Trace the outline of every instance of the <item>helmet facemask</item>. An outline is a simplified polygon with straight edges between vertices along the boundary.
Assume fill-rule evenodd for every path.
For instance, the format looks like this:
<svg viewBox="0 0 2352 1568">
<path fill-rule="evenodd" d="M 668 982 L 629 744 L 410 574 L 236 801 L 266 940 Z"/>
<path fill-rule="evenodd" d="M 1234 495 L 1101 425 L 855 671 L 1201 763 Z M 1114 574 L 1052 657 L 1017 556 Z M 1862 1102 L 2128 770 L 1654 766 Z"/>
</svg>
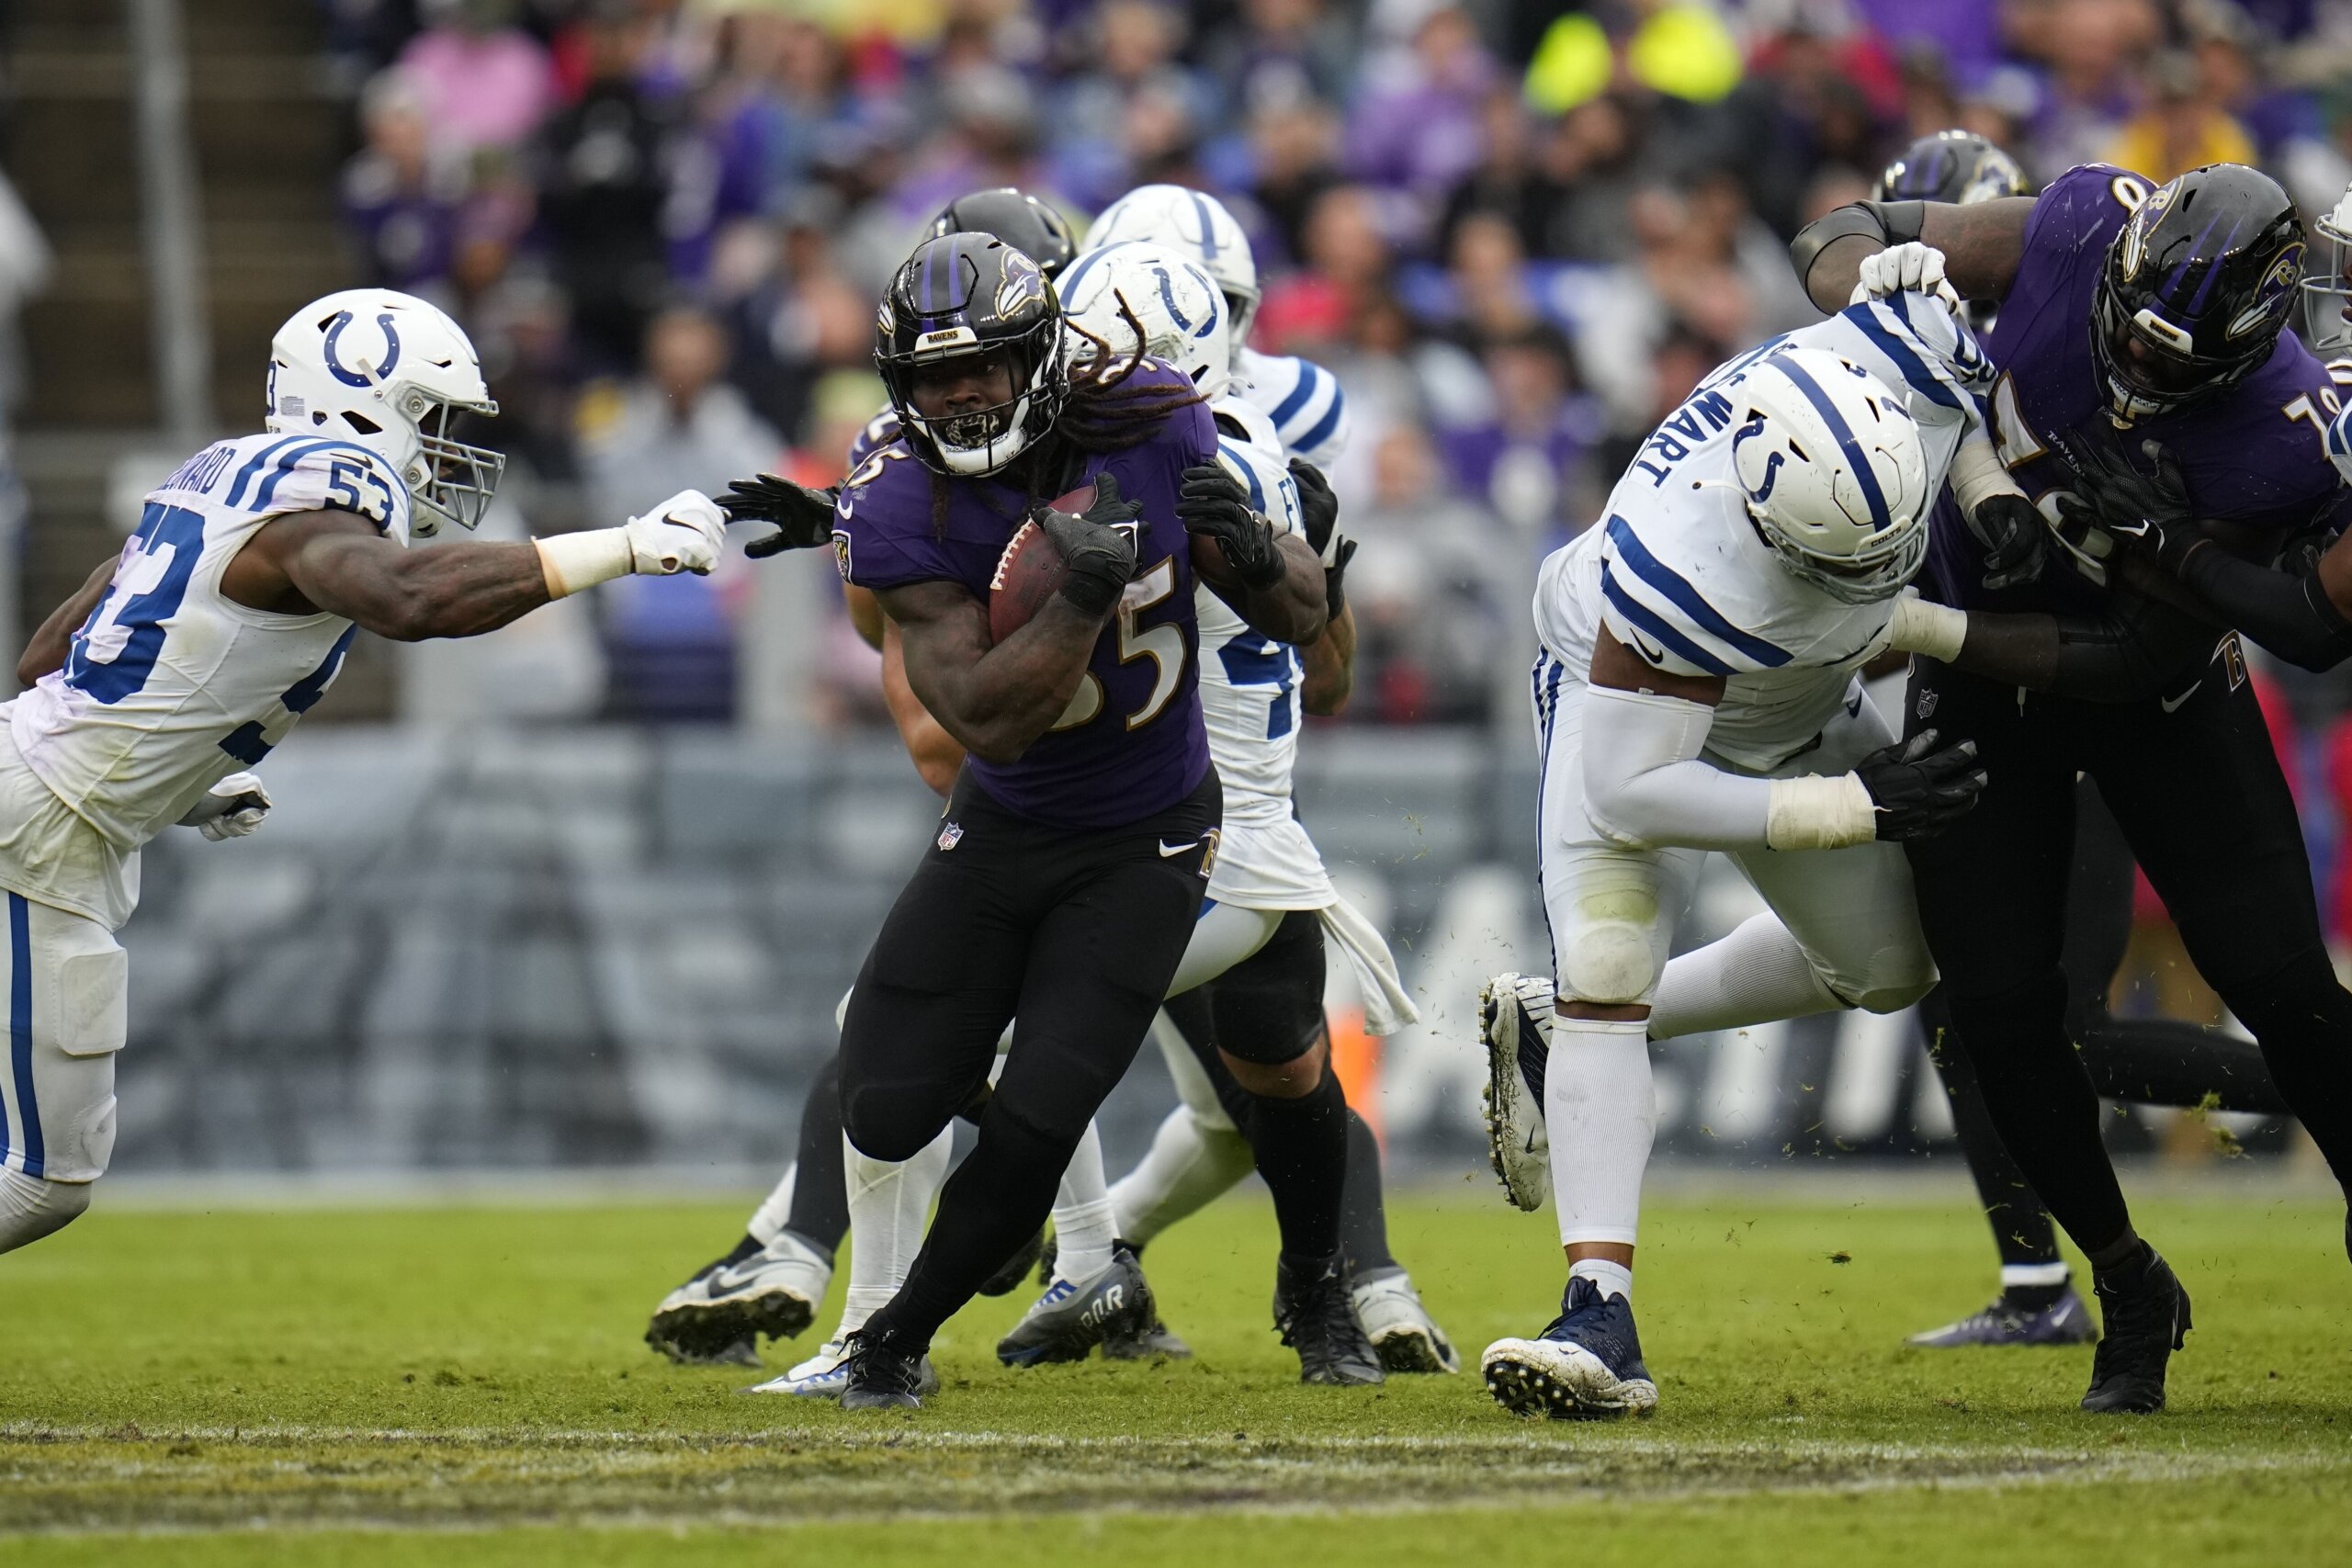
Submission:
<svg viewBox="0 0 2352 1568">
<path fill-rule="evenodd" d="M 493 450 L 456 440 L 449 433 L 458 405 L 435 400 L 422 389 L 410 386 L 396 398 L 395 406 L 416 425 L 418 452 L 401 470 L 413 500 L 412 533 L 429 537 L 444 520 L 472 531 L 487 513 L 503 474 L 506 456 Z M 498 411 L 494 400 L 469 411 L 494 418 Z"/>
<path fill-rule="evenodd" d="M 2315 220 L 2314 226 L 2326 250 L 2326 269 L 2301 280 L 2301 288 L 2305 314 L 2304 333 L 2312 352 L 2324 357 L 2352 353 L 2352 275 L 2347 275 L 2347 262 L 2352 262 L 2352 190 L 2348 192 L 2335 210 Z"/>
<path fill-rule="evenodd" d="M 1061 346 L 1061 320 L 1057 313 L 1015 338 L 984 344 L 966 327 L 924 336 L 943 340 L 903 355 L 876 354 L 877 367 L 894 408 L 918 455 L 944 472 L 963 478 L 985 477 L 1007 467 L 1049 429 L 1059 413 L 1068 386 Z M 929 416 L 917 406 L 914 391 L 922 372 L 958 360 L 1001 356 L 1004 360 L 1012 394 L 1009 400 Z"/>
</svg>

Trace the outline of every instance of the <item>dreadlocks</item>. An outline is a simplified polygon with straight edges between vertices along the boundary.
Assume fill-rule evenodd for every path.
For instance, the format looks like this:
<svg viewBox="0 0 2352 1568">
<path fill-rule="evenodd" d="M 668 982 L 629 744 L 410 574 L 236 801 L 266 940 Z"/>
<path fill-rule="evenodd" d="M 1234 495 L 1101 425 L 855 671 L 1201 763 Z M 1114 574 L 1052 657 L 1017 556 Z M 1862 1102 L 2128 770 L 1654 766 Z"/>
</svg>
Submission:
<svg viewBox="0 0 2352 1568">
<path fill-rule="evenodd" d="M 1136 334 L 1136 351 L 1122 356 L 1106 341 L 1072 321 L 1068 329 L 1095 346 L 1097 354 L 1069 370 L 1068 399 L 1055 431 L 1081 452 L 1099 453 L 1121 449 L 1148 441 L 1176 411 L 1204 400 L 1196 389 L 1159 387 L 1130 388 L 1125 385 L 1146 360 L 1141 345 L 1148 336 L 1140 321 L 1123 295 L 1117 296 L 1121 315 Z"/>
</svg>

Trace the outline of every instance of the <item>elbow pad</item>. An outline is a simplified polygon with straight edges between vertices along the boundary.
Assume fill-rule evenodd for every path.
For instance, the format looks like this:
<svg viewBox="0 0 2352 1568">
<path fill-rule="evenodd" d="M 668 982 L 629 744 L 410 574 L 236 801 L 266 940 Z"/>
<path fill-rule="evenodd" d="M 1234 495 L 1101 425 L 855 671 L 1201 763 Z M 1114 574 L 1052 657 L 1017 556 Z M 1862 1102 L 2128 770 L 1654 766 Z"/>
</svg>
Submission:
<svg viewBox="0 0 2352 1568">
<path fill-rule="evenodd" d="M 1926 202 L 1918 200 L 1890 202 L 1865 200 L 1837 209 L 1802 229 L 1789 246 L 1792 264 L 1799 284 L 1809 286 L 1809 275 L 1821 252 L 1835 241 L 1850 236 L 1871 239 L 1880 250 L 1920 239 Z"/>
</svg>

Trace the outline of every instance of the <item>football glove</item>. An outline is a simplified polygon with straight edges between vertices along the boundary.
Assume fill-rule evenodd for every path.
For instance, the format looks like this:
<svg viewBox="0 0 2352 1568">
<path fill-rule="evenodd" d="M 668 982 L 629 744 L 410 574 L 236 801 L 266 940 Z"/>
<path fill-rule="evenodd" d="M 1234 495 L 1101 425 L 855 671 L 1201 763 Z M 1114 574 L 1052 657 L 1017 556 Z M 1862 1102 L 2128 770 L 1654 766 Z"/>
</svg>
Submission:
<svg viewBox="0 0 2352 1568">
<path fill-rule="evenodd" d="M 1340 506 L 1325 475 L 1315 465 L 1295 457 L 1288 464 L 1299 494 L 1305 536 L 1319 559 L 1329 560 L 1329 549 Z"/>
<path fill-rule="evenodd" d="M 1338 539 L 1334 561 L 1324 569 L 1328 621 L 1337 621 L 1344 610 L 1344 575 L 1348 565 L 1358 547 L 1357 540 L 1343 536 Z"/>
<path fill-rule="evenodd" d="M 1058 592 L 1089 617 L 1101 618 L 1110 611 L 1135 573 L 1138 553 L 1134 536 L 1114 525 L 1133 522 L 1141 515 L 1141 502 L 1123 500 L 1115 476 L 1106 471 L 1097 478 L 1095 498 L 1083 515 L 1073 516 L 1040 504 L 1031 514 L 1063 558 L 1067 570 Z"/>
<path fill-rule="evenodd" d="M 747 543 L 745 554 L 762 558 L 793 549 L 821 547 L 830 543 L 839 488 L 809 489 L 772 474 L 762 473 L 752 479 L 731 481 L 718 503 L 729 521 L 754 521 L 776 524 L 776 531 Z"/>
<path fill-rule="evenodd" d="M 1965 517 L 1970 531 L 1984 549 L 1982 586 L 1989 591 L 2037 581 L 2042 570 L 2047 526 L 2040 512 L 2020 494 L 2000 493 L 1988 497 Z"/>
<path fill-rule="evenodd" d="M 179 820 L 179 825 L 195 827 L 207 840 L 216 842 L 246 836 L 256 830 L 274 804 L 260 778 L 251 772 L 238 772 L 219 780 Z"/>
<path fill-rule="evenodd" d="M 2209 540 L 2194 515 L 2178 463 L 2170 452 L 2153 439 L 2142 443 L 2142 454 L 2153 463 L 2153 471 L 2141 471 L 2124 456 L 2094 448 L 2077 472 L 2077 491 L 2095 514 L 2098 525 L 2112 538 L 2132 541 L 2176 574 L 2191 552 Z"/>
<path fill-rule="evenodd" d="M 1190 536 L 1214 539 L 1224 558 L 1244 587 L 1256 591 L 1270 588 L 1280 582 L 1287 570 L 1272 525 L 1264 515 L 1252 510 L 1239 483 L 1219 463 L 1208 462 L 1184 469 L 1176 513 Z"/>
<path fill-rule="evenodd" d="M 1905 741 L 1876 750 L 1862 758 L 1853 769 L 1877 808 L 1875 837 L 1882 840 L 1909 840 L 1934 836 L 1973 807 L 1988 778 L 1978 765 L 1973 740 L 1937 750 L 1938 732 L 1928 728 Z"/>
<path fill-rule="evenodd" d="M 1940 250 L 1916 241 L 1888 248 L 1863 259 L 1857 285 L 1849 298 L 1849 304 L 1858 304 L 1904 292 L 1918 292 L 1931 296 L 1957 319 L 1964 316 L 1965 305 L 1946 276 L 1946 258 Z"/>
<path fill-rule="evenodd" d="M 644 575 L 708 574 L 723 550 L 726 517 L 718 504 L 697 491 L 684 491 L 650 509 L 646 515 L 629 519 L 624 530 L 631 556 L 630 571 Z"/>
</svg>

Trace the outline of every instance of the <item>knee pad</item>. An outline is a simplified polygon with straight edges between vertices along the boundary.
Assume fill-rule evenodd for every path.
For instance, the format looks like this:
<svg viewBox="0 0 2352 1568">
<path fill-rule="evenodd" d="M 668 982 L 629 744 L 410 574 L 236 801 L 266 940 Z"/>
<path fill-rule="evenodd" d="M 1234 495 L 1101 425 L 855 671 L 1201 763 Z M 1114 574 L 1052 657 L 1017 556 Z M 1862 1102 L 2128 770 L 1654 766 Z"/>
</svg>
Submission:
<svg viewBox="0 0 2352 1568">
<path fill-rule="evenodd" d="M 1283 1066 L 1311 1051 L 1326 1033 L 1323 1003 L 1326 974 L 1320 921 L 1312 911 L 1295 911 L 1285 916 L 1274 934 L 1258 952 L 1204 987 L 1208 993 L 1216 1046 L 1235 1060 L 1263 1066 Z"/>
<path fill-rule="evenodd" d="M 18 1247 L 56 1232 L 85 1212 L 91 1201 L 93 1183 L 51 1181 L 0 1168 L 0 1253 Z"/>
<path fill-rule="evenodd" d="M 1560 994 L 1570 999 L 1602 1005 L 1634 1005 L 1649 1001 L 1658 976 L 1648 927 L 1624 920 L 1600 920 L 1581 926 L 1567 937 L 1561 954 Z"/>
<path fill-rule="evenodd" d="M 842 1132 L 856 1151 L 869 1159 L 902 1164 L 925 1148 L 952 1120 L 954 1107 L 939 1110 L 918 1103 L 922 1095 L 908 1092 L 908 1086 L 867 1087 L 842 1096 Z"/>
</svg>

